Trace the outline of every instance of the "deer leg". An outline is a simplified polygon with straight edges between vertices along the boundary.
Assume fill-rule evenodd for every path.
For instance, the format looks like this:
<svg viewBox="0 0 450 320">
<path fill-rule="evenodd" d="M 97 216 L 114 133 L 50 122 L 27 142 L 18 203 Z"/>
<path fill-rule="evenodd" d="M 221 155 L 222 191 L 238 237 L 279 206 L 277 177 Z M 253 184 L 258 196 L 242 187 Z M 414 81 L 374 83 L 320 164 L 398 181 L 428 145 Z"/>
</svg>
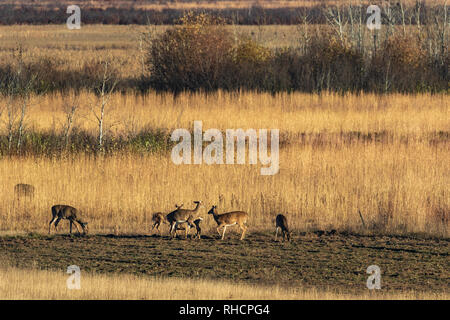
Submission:
<svg viewBox="0 0 450 320">
<path fill-rule="evenodd" d="M 62 218 L 58 217 L 55 222 L 54 225 L 56 233 L 57 231 L 57 227 L 61 219 Z"/>
<path fill-rule="evenodd" d="M 225 224 L 223 231 L 222 237 L 221 240 L 224 240 L 225 232 L 227 227 Z"/>
<path fill-rule="evenodd" d="M 160 222 L 158 222 L 156 227 L 157 229 L 158 234 L 161 235 L 161 232 L 159 228 L 160 226 Z"/>
<path fill-rule="evenodd" d="M 243 225 L 241 226 L 240 226 L 243 231 L 241 236 L 240 240 L 243 240 L 247 229 L 247 227 Z"/>
<path fill-rule="evenodd" d="M 185 229 L 185 238 L 186 240 L 190 229 L 190 226 L 188 222 Z"/>
<path fill-rule="evenodd" d="M 78 226 L 79 223 L 75 223 L 75 220 L 73 223 L 77 229 L 78 233 L 81 234 L 81 232 Z"/>
<path fill-rule="evenodd" d="M 49 223 L 49 230 L 48 232 L 50 235 L 51 231 L 51 225 L 55 222 L 56 218 L 56 216 L 53 216 L 53 217 Z"/>
<path fill-rule="evenodd" d="M 72 224 L 73 224 L 72 220 L 68 221 L 70 222 L 70 234 L 72 234 Z"/>
<path fill-rule="evenodd" d="M 277 241 L 277 236 L 279 227 L 277 226 L 276 228 L 275 241 Z"/>
<path fill-rule="evenodd" d="M 158 222 L 154 222 L 154 223 L 151 230 L 153 231 L 155 228 L 156 226 L 156 228 L 159 233 L 159 223 Z"/>
<path fill-rule="evenodd" d="M 172 224 L 171 226 L 171 230 L 170 232 L 173 239 L 174 235 L 174 233 L 176 237 L 176 233 L 178 225 L 176 222 Z"/>
<path fill-rule="evenodd" d="M 217 230 L 217 231 L 219 235 L 220 238 L 222 235 L 220 231 L 220 228 L 224 226 L 220 225 L 219 225 L 216 230 Z"/>
</svg>

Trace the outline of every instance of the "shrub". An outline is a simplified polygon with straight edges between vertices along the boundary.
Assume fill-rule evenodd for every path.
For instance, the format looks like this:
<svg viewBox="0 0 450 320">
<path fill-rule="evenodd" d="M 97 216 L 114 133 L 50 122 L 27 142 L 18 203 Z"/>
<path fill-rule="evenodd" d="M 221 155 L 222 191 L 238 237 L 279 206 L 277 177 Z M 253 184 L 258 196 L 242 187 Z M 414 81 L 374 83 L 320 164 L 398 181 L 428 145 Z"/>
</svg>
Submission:
<svg viewBox="0 0 450 320">
<path fill-rule="evenodd" d="M 334 37 L 324 35 L 312 39 L 309 50 L 302 59 L 304 67 L 300 70 L 303 74 L 308 76 L 311 86 L 308 91 L 334 90 L 339 91 L 354 91 L 359 89 L 360 87 L 364 62 L 363 57 L 353 48 L 349 45 L 338 40 Z"/>
<path fill-rule="evenodd" d="M 427 64 L 427 56 L 425 51 L 420 47 L 420 43 L 414 38 L 406 36 L 395 36 L 384 41 L 380 49 L 372 59 L 367 78 L 368 86 L 377 91 L 414 91 L 425 83 L 430 76 L 429 71 L 431 71 Z"/>
<path fill-rule="evenodd" d="M 149 50 L 147 62 L 151 76 L 151 82 L 156 89 L 178 92 L 185 90 L 197 90 L 202 89 L 207 91 L 230 86 L 223 77 L 231 61 L 231 53 L 233 46 L 232 37 L 224 27 L 222 20 L 205 14 L 195 15 L 189 12 L 181 20 L 181 25 L 168 30 L 153 41 Z"/>
</svg>

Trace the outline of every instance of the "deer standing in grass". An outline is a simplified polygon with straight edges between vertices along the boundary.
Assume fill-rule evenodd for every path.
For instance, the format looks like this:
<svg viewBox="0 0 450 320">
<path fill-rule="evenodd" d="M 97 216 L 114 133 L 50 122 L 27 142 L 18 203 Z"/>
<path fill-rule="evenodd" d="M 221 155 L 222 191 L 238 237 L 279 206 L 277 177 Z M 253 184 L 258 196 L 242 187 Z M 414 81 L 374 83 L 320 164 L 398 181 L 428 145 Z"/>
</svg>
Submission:
<svg viewBox="0 0 450 320">
<path fill-rule="evenodd" d="M 208 214 L 212 214 L 215 220 L 218 225 L 217 230 L 223 241 L 226 229 L 229 226 L 238 225 L 242 231 L 242 234 L 240 240 L 243 240 L 247 229 L 246 222 L 247 224 L 248 213 L 241 211 L 236 211 L 220 214 L 217 213 L 217 206 L 213 205 L 211 209 L 209 210 Z M 223 234 L 220 233 L 220 228 L 223 228 Z"/>
<path fill-rule="evenodd" d="M 66 205 L 55 205 L 51 207 L 52 214 L 52 218 L 49 224 L 49 233 L 50 235 L 52 223 L 57 231 L 57 227 L 61 219 L 69 220 L 70 224 L 70 233 L 72 233 L 72 224 L 74 224 L 77 229 L 78 233 L 82 234 L 81 233 L 78 224 L 82 227 L 84 235 L 88 232 L 87 222 L 83 221 L 79 216 L 79 212 L 76 208 Z"/>
<path fill-rule="evenodd" d="M 203 203 L 200 201 L 193 201 L 197 205 L 193 210 L 178 208 L 170 213 L 165 217 L 170 224 L 170 230 L 169 232 L 173 238 L 179 224 L 186 224 L 185 233 L 186 240 L 190 229 L 194 224 L 194 220 L 196 220 L 198 210 Z"/>
<path fill-rule="evenodd" d="M 161 233 L 159 228 L 161 224 L 169 224 L 168 219 L 167 221 L 166 215 L 161 212 L 157 212 L 153 214 L 152 219 L 153 224 L 151 230 L 153 231 L 155 227 L 160 235 Z M 179 206 L 176 203 L 175 205 L 176 209 L 182 208 L 183 204 Z"/>
<path fill-rule="evenodd" d="M 14 188 L 15 195 L 19 198 L 23 196 L 27 197 L 31 199 L 34 197 L 35 189 L 35 188 L 33 185 L 20 183 L 18 184 L 16 184 Z"/>
<path fill-rule="evenodd" d="M 276 217 L 276 228 L 275 241 L 277 241 L 277 238 L 278 230 L 281 229 L 283 237 L 283 241 L 284 241 L 286 237 L 289 242 L 290 240 L 290 232 L 288 227 L 287 218 L 282 214 L 278 214 Z"/>
</svg>

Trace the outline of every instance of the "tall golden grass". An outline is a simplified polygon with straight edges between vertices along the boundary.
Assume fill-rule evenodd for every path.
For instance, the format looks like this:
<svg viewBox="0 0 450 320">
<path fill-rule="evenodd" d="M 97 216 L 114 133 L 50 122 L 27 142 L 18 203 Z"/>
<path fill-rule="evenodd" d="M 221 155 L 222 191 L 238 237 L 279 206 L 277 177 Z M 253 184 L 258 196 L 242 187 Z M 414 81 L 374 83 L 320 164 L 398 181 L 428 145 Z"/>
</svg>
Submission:
<svg viewBox="0 0 450 320">
<path fill-rule="evenodd" d="M 369 292 L 357 294 L 348 294 L 335 291 L 327 291 L 312 289 L 293 288 L 288 289 L 277 286 L 260 286 L 226 282 L 222 281 L 184 279 L 178 278 L 149 278 L 123 274 L 108 275 L 87 273 L 81 273 L 81 290 L 68 290 L 66 282 L 69 275 L 62 272 L 32 269 L 27 270 L 1 267 L 0 272 L 0 300 L 6 300 L 37 299 L 41 300 L 68 299 L 147 299 L 170 300 L 231 300 L 235 299 L 256 300 L 269 300 L 339 299 L 449 299 L 449 295 L 445 293 L 426 293 L 410 291 L 395 293 L 375 292 Z"/>
<path fill-rule="evenodd" d="M 4 232 L 45 232 L 51 216 L 50 207 L 55 204 L 70 204 L 82 210 L 93 232 L 149 233 L 151 214 L 156 211 L 170 212 L 181 201 L 189 208 L 193 200 L 203 200 L 207 206 L 200 211 L 208 228 L 215 224 L 206 213 L 210 205 L 217 204 L 220 212 L 231 210 L 244 210 L 250 213 L 249 230 L 272 230 L 274 214 L 286 212 L 293 228 L 300 231 L 318 229 L 361 230 L 360 211 L 370 232 L 399 233 L 416 232 L 448 237 L 449 215 L 449 132 L 448 99 L 446 95 L 386 95 L 289 94 L 225 93 L 220 91 L 214 94 L 181 94 L 175 101 L 170 94 L 137 96 L 114 94 L 107 112 L 107 126 L 114 124 L 107 133 L 112 137 L 145 127 L 157 128 L 170 131 L 176 128 L 192 129 L 194 120 L 203 120 L 203 129 L 279 128 L 281 137 L 280 172 L 273 176 L 261 176 L 257 165 L 174 165 L 169 153 L 139 155 L 120 152 L 112 156 L 95 158 L 89 155 L 69 156 L 61 159 L 4 157 L 0 161 L 0 229 Z M 60 130 L 63 122 L 62 96 L 48 95 L 36 99 L 27 117 L 27 130 Z M 95 134 L 97 127 L 88 105 L 95 98 L 87 92 L 79 95 L 82 108 L 76 116 L 76 125 Z M 16 183 L 31 183 L 37 188 L 34 200 L 14 200 L 13 189 Z"/>
</svg>

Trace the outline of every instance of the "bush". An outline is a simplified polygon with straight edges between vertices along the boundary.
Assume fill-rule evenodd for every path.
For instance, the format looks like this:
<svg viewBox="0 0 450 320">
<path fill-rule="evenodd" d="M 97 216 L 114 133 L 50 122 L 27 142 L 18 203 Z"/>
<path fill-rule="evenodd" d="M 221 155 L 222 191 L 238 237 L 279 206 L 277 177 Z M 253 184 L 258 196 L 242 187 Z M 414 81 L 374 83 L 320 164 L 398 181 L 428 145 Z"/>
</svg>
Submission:
<svg viewBox="0 0 450 320">
<path fill-rule="evenodd" d="M 233 49 L 232 59 L 233 67 L 228 69 L 229 77 L 233 78 L 233 88 L 238 89 L 242 88 L 256 90 L 260 90 L 268 87 L 268 80 L 270 83 L 270 72 L 268 72 L 274 56 L 273 52 L 269 49 L 261 45 L 250 39 L 247 38 L 239 40 Z"/>
<path fill-rule="evenodd" d="M 308 52 L 301 58 L 303 67 L 300 71 L 306 78 L 310 85 L 304 88 L 307 91 L 320 91 L 325 90 L 348 91 L 357 91 L 361 86 L 362 73 L 364 68 L 364 61 L 362 56 L 356 50 L 346 43 L 342 43 L 335 38 L 327 35 L 323 35 L 312 39 Z"/>
<path fill-rule="evenodd" d="M 415 39 L 411 37 L 401 37 L 397 36 L 388 39 L 383 43 L 380 49 L 371 61 L 367 78 L 368 87 L 376 91 L 398 91 L 402 92 L 415 91 L 426 83 L 433 85 L 426 79 L 430 79 L 432 70 L 427 63 L 427 58 L 426 51 L 421 48 L 419 42 Z"/>
<path fill-rule="evenodd" d="M 168 30 L 153 41 L 149 50 L 147 61 L 151 75 L 151 82 L 156 89 L 178 92 L 185 90 L 197 90 L 201 89 L 208 91 L 230 86 L 227 80 L 223 77 L 231 63 L 231 56 L 233 45 L 232 37 L 225 28 L 221 20 L 205 14 L 195 15 L 190 13 L 181 18 L 181 25 Z"/>
</svg>

